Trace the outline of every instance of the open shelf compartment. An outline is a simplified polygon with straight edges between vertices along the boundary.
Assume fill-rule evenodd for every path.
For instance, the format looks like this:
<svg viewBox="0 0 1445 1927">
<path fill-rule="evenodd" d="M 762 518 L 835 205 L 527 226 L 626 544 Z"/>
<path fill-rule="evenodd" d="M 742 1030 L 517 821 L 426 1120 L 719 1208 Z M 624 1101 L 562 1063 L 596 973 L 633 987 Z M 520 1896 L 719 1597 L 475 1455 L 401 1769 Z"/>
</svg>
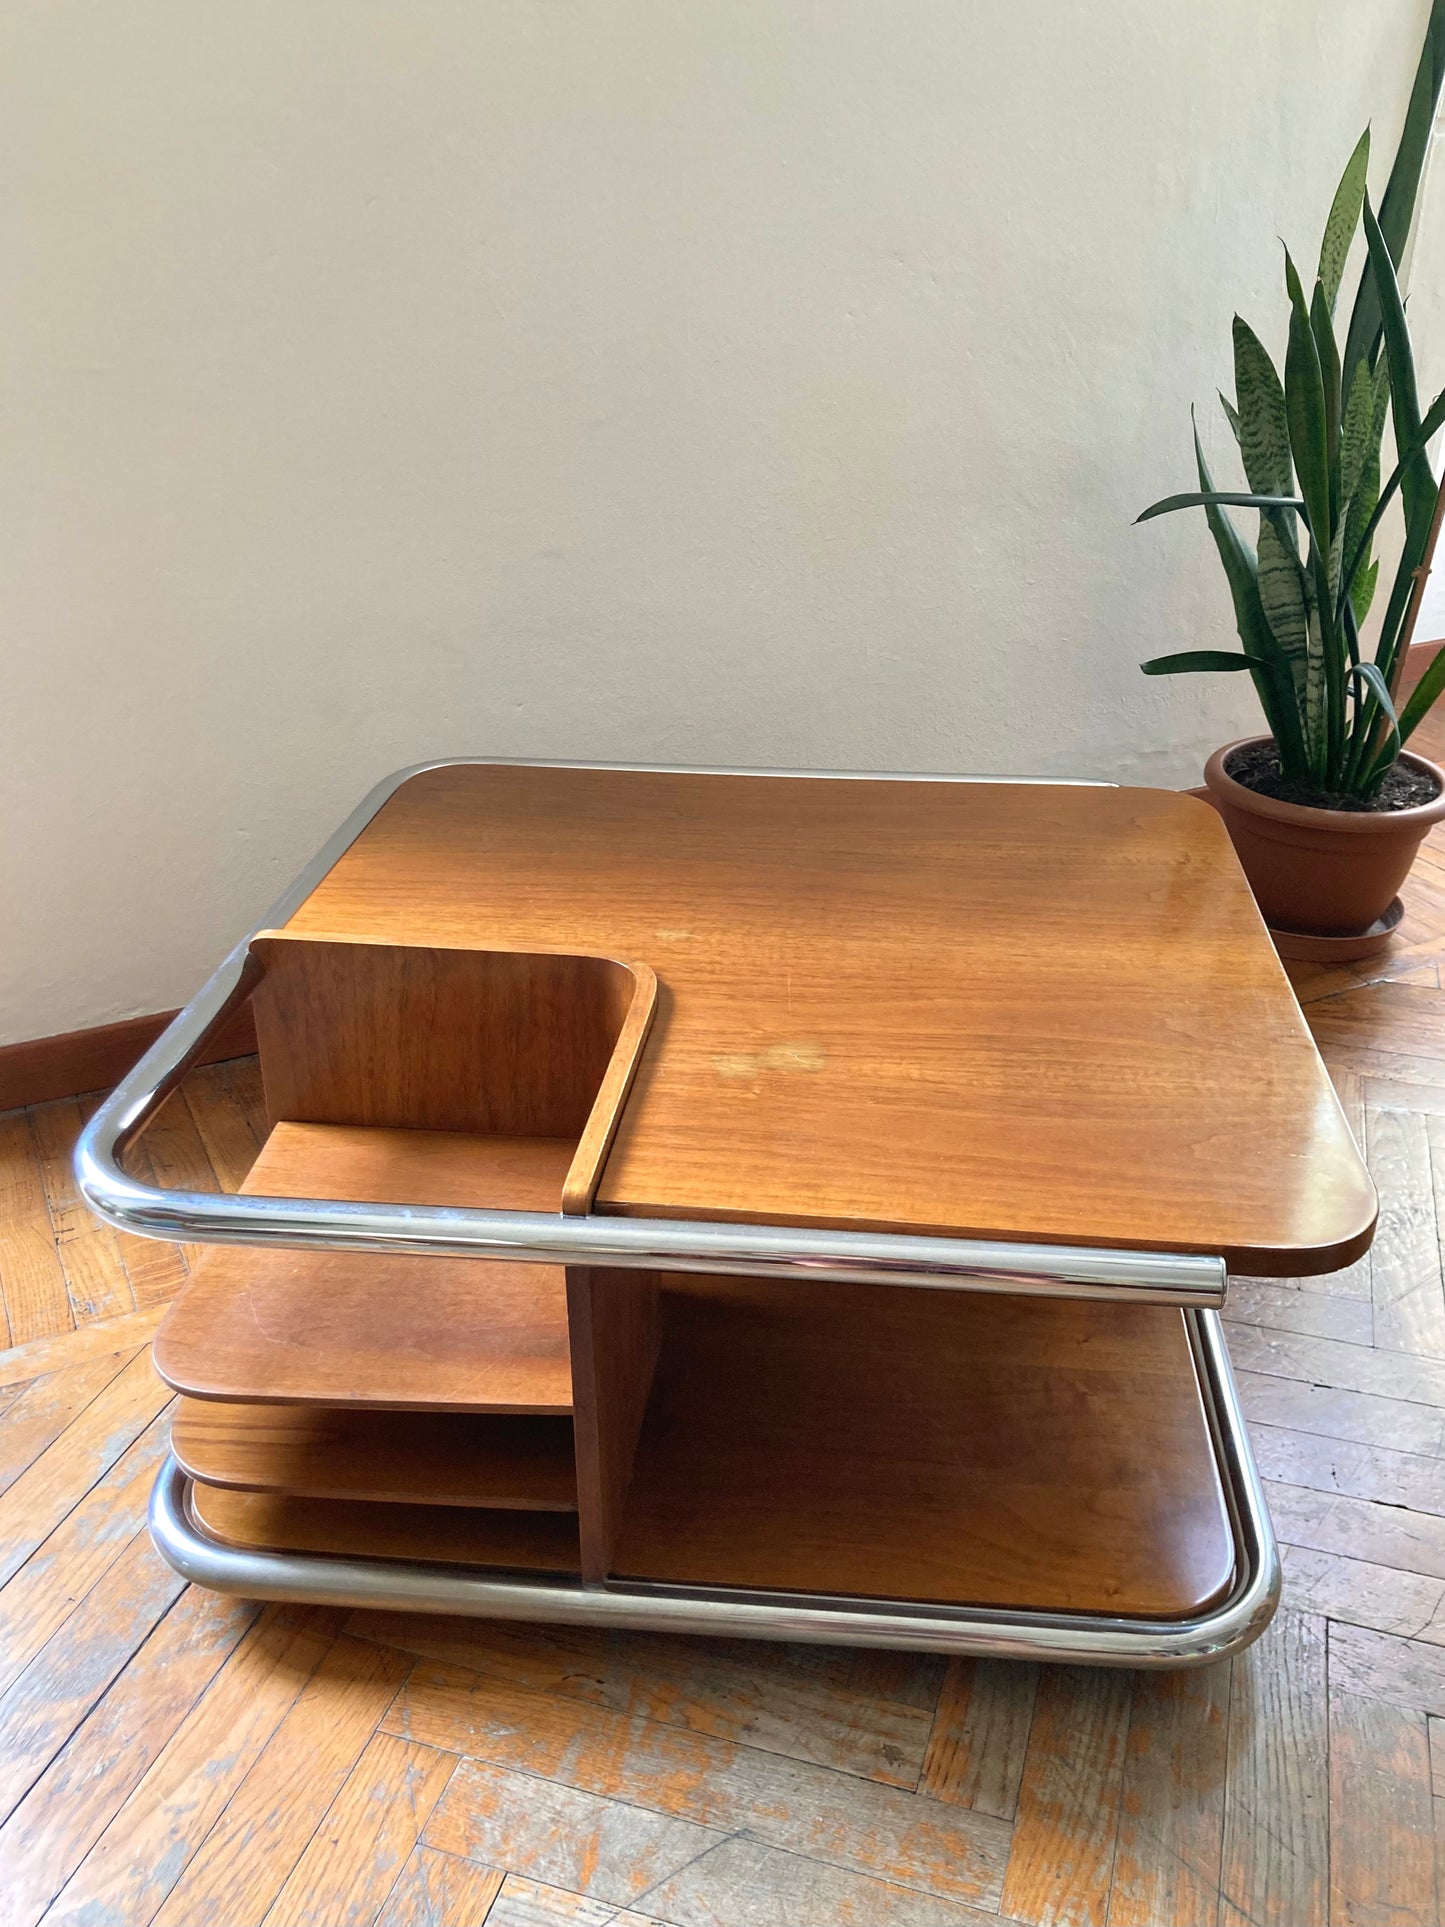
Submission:
<svg viewBox="0 0 1445 1927">
<path fill-rule="evenodd" d="M 1029 1594 L 1027 1568 L 1019 1567 L 1020 1591 L 994 1605 L 970 1605 L 966 1596 L 929 1600 L 747 1587 L 729 1573 L 726 1585 L 615 1576 L 605 1585 L 588 1584 L 535 1536 L 519 1550 L 496 1537 L 484 1545 L 451 1528 L 439 1541 L 430 1521 L 395 1519 L 378 1537 L 376 1515 L 414 1510 L 381 1506 L 307 1509 L 292 1502 L 240 1516 L 188 1480 L 171 1458 L 157 1479 L 149 1517 L 154 1541 L 177 1572 L 213 1590 L 245 1597 L 744 1637 L 773 1638 L 1095 1664 L 1173 1667 L 1210 1664 L 1256 1639 L 1275 1611 L 1280 1565 L 1216 1313 L 1185 1309 L 1179 1316 L 1204 1436 L 1186 1441 L 1203 1556 L 1174 1553 L 1174 1593 L 1156 1601 L 1178 1607 L 1192 1594 L 1201 1604 L 1185 1613 L 1132 1612 L 1121 1588 L 1093 1577 L 1066 1608 Z M 1072 1497 L 1092 1503 L 1111 1477 L 1108 1425 L 1102 1434 L 1081 1428 L 1082 1409 L 1098 1398 L 1076 1402 L 1032 1453 L 1035 1466 L 1063 1442 L 1056 1516 L 1066 1520 Z M 1120 1408 L 1115 1434 L 1148 1417 L 1149 1400 L 1175 1379 L 1174 1336 L 1160 1328 L 1143 1346 L 1127 1331 L 1095 1393 L 1108 1394 L 1108 1371 L 1124 1374 L 1152 1353 L 1155 1368 Z M 970 1554 L 970 1516 L 929 1519 L 934 1555 L 966 1572 Z M 742 1551 L 780 1543 L 805 1510 L 781 1491 L 766 1533 L 741 1536 Z M 625 1534 L 648 1517 L 653 1440 L 645 1434 Z M 663 1350 L 658 1382 L 666 1412 L 677 1323 L 669 1289 L 662 1302 Z M 886 1543 L 902 1536 L 886 1505 L 875 1508 Z M 1141 1546 L 1132 1568 L 1169 1545 L 1158 1538 Z M 684 1539 L 670 1536 L 667 1569 L 676 1573 Z M 1103 1447 L 1106 1455 L 1075 1484 L 1079 1464 Z M 1092 1527 L 1062 1534 L 1087 1549 Z M 864 1542 L 876 1554 L 881 1540 L 871 1526 Z M 797 1568 L 773 1578 L 819 1579 Z M 1006 1574 L 993 1567 L 995 1590 L 1004 1591 Z M 1211 1575 L 1223 1575 L 1223 1591 L 1210 1594 Z M 990 1500 L 995 1522 L 1010 1503 Z M 509 1514 L 472 1515 L 505 1522 Z"/>
<path fill-rule="evenodd" d="M 436 1564 L 573 1575 L 580 1571 L 576 1517 L 557 1513 L 306 1499 L 282 1494 L 244 1492 L 198 1484 L 192 1486 L 194 1510 L 202 1527 L 216 1539 L 237 1549 L 350 1556 L 362 1545 L 368 1557 Z"/>
<path fill-rule="evenodd" d="M 376 1554 L 565 1572 L 579 1570 L 572 1375 L 565 1272 L 551 1265 L 221 1245 L 203 1254 L 156 1336 L 156 1369 L 184 1397 L 174 1429 L 174 1450 L 196 1483 L 198 1515 L 227 1543 L 335 1551 L 358 1537 Z M 250 946 L 261 975 L 253 999 L 271 1131 L 241 1189 L 252 1195 L 569 1213 L 587 1212 L 646 1036 L 657 996 L 652 972 L 599 957 L 384 944 L 262 933 Z"/>
<path fill-rule="evenodd" d="M 577 1491 L 572 1426 L 566 1418 L 379 1411 L 182 1399 L 172 1423 L 172 1451 L 189 1477 L 208 1485 L 246 1492 L 285 1494 L 307 1499 L 576 1513 Z"/>
<path fill-rule="evenodd" d="M 564 1275 L 555 1266 L 245 1246 L 216 1246 L 206 1251 L 157 1332 L 154 1357 L 159 1375 L 188 1398 L 400 1410 L 567 1415 L 573 1410 Z M 571 1153 L 566 1140 L 481 1137 L 462 1133 L 284 1120 L 276 1122 L 241 1190 L 251 1194 L 486 1206 L 503 1203 L 555 1210 Z"/>
<path fill-rule="evenodd" d="M 651 971 L 601 958 L 368 943 L 262 934 L 250 946 L 262 973 L 253 1000 L 271 1133 L 242 1189 L 252 1194 L 405 1204 L 586 1211 L 651 1021 L 657 988 Z M 225 1246 L 207 1252 L 165 1320 L 156 1342 L 157 1370 L 187 1397 L 405 1409 L 562 1414 L 572 1409 L 564 1282 L 560 1267 L 408 1256 L 363 1258 L 342 1252 Z"/>
<path fill-rule="evenodd" d="M 558 1567 L 557 1531 L 539 1527 L 534 1564 L 576 1572 L 590 1585 L 630 1593 L 889 1602 L 912 1609 L 1032 1613 L 1180 1624 L 1218 1610 L 1244 1583 L 1237 1508 L 1220 1456 L 1219 1426 L 1198 1364 L 1190 1314 L 1165 1308 L 829 1285 L 782 1287 L 754 1279 L 592 1273 L 583 1283 L 608 1312 L 572 1330 L 579 1396 L 570 1564 Z M 184 1409 L 176 1454 L 202 1485 L 194 1503 L 199 1527 L 229 1545 L 481 1567 L 535 1566 L 517 1551 L 516 1514 L 485 1521 L 461 1516 L 510 1497 L 493 1463 L 488 1498 L 457 1469 L 416 1483 L 357 1464 L 344 1477 L 301 1467 L 289 1427 L 278 1444 L 274 1412 L 260 1425 L 270 1470 L 246 1473 L 238 1407 Z M 194 1431 L 210 1409 L 226 1413 L 220 1448 Z M 292 1455 L 282 1476 L 274 1471 L 281 1446 Z M 407 1503 L 424 1493 L 445 1505 Z"/>
<path fill-rule="evenodd" d="M 1227 1596 L 1238 1575 L 1234 1533 L 1184 1315 L 1176 1309 L 834 1285 L 780 1288 L 759 1279 L 665 1278 L 659 1359 L 610 1561 L 616 1582 L 838 1596 L 1167 1619 L 1199 1614 Z"/>
</svg>

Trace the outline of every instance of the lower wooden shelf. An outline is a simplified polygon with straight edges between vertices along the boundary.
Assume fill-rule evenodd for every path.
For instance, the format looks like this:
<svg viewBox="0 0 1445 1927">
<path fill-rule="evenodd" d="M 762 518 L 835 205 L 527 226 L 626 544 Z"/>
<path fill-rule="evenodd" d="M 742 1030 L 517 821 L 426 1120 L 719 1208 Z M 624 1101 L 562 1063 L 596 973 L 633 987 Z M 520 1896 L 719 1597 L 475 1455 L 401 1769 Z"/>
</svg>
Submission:
<svg viewBox="0 0 1445 1927">
<path fill-rule="evenodd" d="M 221 1246 L 208 1249 L 156 1335 L 155 1367 L 165 1381 L 192 1398 L 463 1412 L 571 1413 L 572 1397 L 564 1273 L 561 1267 L 441 1258 L 360 1256 L 343 1252 Z M 249 1194 L 557 1211 L 575 1143 L 564 1139 L 491 1138 L 449 1132 L 277 1122 L 242 1187 Z"/>
<path fill-rule="evenodd" d="M 172 1423 L 172 1452 L 187 1475 L 208 1485 L 321 1499 L 577 1512 L 577 1487 L 572 1422 L 562 1418 L 409 1412 L 403 1413 L 183 1399 Z"/>
<path fill-rule="evenodd" d="M 575 1575 L 581 1570 L 576 1518 L 560 1513 L 310 1499 L 229 1490 L 198 1484 L 192 1487 L 192 1503 L 198 1522 L 214 1538 L 236 1547 L 332 1554 L 364 1554 L 377 1558 Z"/>
<path fill-rule="evenodd" d="M 612 1565 L 615 1576 L 666 1583 L 1181 1619 L 1225 1597 L 1235 1577 L 1234 1539 L 1182 1314 L 1168 1309 L 837 1285 L 780 1288 L 748 1279 L 666 1279 L 662 1347 Z"/>
<path fill-rule="evenodd" d="M 1166 1309 L 826 1284 L 803 1287 L 668 1275 L 662 1280 L 660 1352 L 608 1574 L 614 1582 L 1149 1620 L 1189 1619 L 1226 1599 L 1236 1580 L 1236 1539 L 1183 1314 Z M 555 1504 L 566 1477 L 558 1427 L 525 1476 L 446 1466 L 449 1441 L 481 1422 L 501 1437 L 520 1423 L 186 1404 L 177 1427 L 177 1454 L 197 1480 L 193 1502 L 201 1528 L 229 1546 L 573 1574 L 580 1570 L 577 1516 L 560 1511 L 497 1509 L 500 1497 Z M 292 1490 L 228 1490 L 206 1480 L 238 1486 L 284 1483 Z M 545 1457 L 553 1500 L 538 1500 Z"/>
</svg>

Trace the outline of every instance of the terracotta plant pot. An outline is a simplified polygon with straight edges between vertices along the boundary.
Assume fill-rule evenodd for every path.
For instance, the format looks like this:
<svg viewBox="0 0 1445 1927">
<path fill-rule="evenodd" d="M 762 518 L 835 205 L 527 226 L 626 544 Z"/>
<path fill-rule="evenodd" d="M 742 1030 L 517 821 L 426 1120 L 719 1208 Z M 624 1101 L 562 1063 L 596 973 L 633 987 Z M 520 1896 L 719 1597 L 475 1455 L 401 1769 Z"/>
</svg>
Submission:
<svg viewBox="0 0 1445 1927">
<path fill-rule="evenodd" d="M 1394 812 L 1354 812 L 1302 806 L 1259 794 L 1231 779 L 1225 765 L 1237 750 L 1268 739 L 1251 737 L 1216 750 L 1205 767 L 1208 794 L 1222 816 L 1266 923 L 1273 929 L 1342 937 L 1364 932 L 1385 915 L 1405 879 L 1428 828 L 1445 818 L 1445 770 L 1407 750 L 1403 759 L 1435 780 L 1437 796 L 1430 802 Z"/>
</svg>

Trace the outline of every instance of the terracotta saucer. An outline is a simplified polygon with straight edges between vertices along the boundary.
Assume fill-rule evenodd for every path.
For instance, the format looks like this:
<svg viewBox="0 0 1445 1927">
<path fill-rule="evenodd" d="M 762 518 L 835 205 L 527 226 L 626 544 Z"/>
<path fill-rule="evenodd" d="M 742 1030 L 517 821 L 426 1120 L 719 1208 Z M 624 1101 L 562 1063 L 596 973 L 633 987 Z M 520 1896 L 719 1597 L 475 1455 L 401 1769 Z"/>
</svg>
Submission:
<svg viewBox="0 0 1445 1927">
<path fill-rule="evenodd" d="M 1403 901 L 1397 896 L 1382 916 L 1363 931 L 1331 937 L 1270 927 L 1270 933 L 1280 956 L 1285 959 L 1326 963 L 1341 963 L 1359 960 L 1375 955 L 1385 948 L 1404 914 Z"/>
</svg>

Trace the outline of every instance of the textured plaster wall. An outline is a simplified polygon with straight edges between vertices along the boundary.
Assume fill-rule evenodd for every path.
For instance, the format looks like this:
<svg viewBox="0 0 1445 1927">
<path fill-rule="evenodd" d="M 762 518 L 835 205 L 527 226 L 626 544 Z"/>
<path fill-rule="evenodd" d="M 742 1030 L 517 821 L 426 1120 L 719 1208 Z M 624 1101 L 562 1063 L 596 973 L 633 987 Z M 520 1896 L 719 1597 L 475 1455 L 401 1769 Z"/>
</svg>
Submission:
<svg viewBox="0 0 1445 1927">
<path fill-rule="evenodd" d="M 1071 772 L 1177 785 L 1250 713 L 1240 684 L 1145 682 L 1141 655 L 1229 640 L 1228 604 L 1199 519 L 1130 528 L 1144 503 L 1190 481 L 1188 405 L 1196 400 L 1221 467 L 1229 451 L 1216 403 L 1235 305 L 1281 341 L 1280 234 L 1311 263 L 1335 175 L 1367 117 L 1389 161 L 1428 0 L 1096 0 L 1090 7 L 958 0 L 404 0 L 10 1 L 0 13 L 0 622 L 0 1043 L 178 1003 L 366 788 L 395 765 L 450 752 L 811 766 Z M 1440 336 L 1445 230 L 1418 242 L 1417 309 Z"/>
</svg>

